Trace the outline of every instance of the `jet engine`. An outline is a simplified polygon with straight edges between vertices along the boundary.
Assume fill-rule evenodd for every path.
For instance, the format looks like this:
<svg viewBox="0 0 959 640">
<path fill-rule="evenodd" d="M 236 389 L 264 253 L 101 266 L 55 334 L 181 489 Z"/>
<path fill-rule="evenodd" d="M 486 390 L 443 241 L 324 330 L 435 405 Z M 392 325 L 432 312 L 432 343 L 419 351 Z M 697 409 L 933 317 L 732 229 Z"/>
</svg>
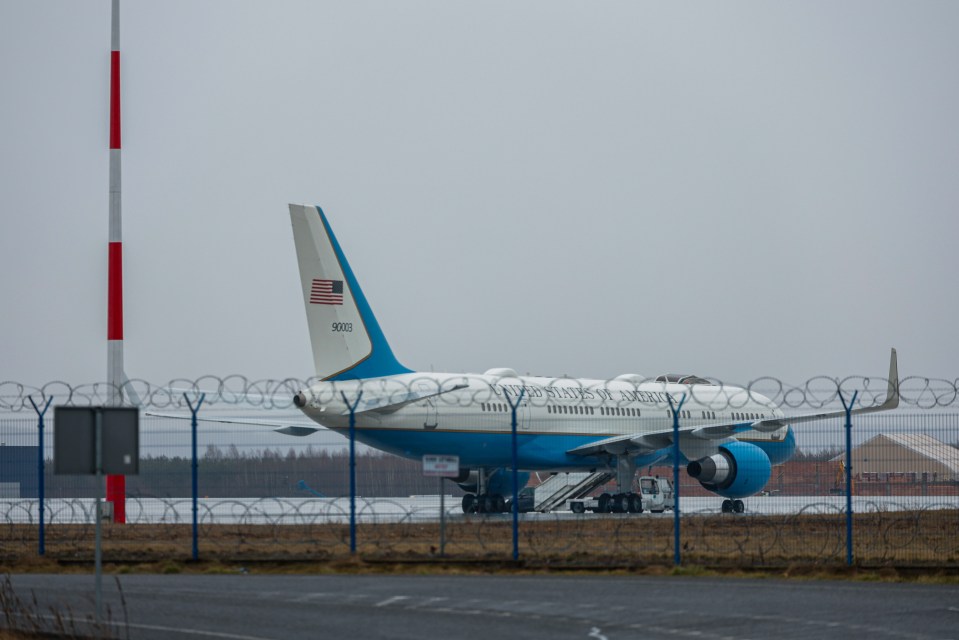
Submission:
<svg viewBox="0 0 959 640">
<path fill-rule="evenodd" d="M 690 462 L 687 467 L 688 474 L 699 481 L 704 488 L 725 497 L 737 499 L 754 495 L 764 488 L 771 475 L 771 466 L 770 459 L 760 447 L 744 442 L 730 442 L 719 447 L 719 451 L 715 454 Z"/>
</svg>

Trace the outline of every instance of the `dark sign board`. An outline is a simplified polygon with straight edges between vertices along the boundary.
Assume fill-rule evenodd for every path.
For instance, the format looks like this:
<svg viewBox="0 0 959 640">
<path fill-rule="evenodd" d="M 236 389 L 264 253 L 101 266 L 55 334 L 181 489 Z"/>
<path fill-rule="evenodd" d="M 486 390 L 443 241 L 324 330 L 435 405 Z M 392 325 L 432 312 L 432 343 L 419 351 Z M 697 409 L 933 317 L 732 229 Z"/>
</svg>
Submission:
<svg viewBox="0 0 959 640">
<path fill-rule="evenodd" d="M 61 407 L 55 407 L 54 418 L 54 473 L 61 475 L 96 475 L 96 423 L 98 416 L 101 423 L 101 470 L 103 474 L 124 475 L 138 475 L 139 451 L 139 409 L 131 407 Z"/>
</svg>

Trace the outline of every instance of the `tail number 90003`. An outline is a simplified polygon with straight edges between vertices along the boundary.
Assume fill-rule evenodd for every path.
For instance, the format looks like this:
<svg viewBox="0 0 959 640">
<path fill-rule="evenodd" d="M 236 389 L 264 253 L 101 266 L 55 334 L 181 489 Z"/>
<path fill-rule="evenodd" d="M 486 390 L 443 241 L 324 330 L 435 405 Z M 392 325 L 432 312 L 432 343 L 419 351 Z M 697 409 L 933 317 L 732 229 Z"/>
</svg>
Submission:
<svg viewBox="0 0 959 640">
<path fill-rule="evenodd" d="M 353 323 L 334 322 L 332 325 L 332 332 L 353 332 Z"/>
</svg>

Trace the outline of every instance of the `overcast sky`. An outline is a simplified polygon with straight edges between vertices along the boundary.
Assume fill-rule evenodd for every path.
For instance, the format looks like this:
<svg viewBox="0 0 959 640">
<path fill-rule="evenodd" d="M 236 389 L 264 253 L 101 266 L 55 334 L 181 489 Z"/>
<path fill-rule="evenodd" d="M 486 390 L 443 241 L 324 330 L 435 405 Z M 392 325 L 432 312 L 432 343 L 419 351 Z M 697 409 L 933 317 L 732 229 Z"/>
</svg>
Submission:
<svg viewBox="0 0 959 640">
<path fill-rule="evenodd" d="M 381 2 L 121 2 L 125 346 L 127 374 L 152 381 L 240 373 L 254 378 L 310 376 L 313 372 L 287 202 L 322 205 L 399 359 L 413 369 L 475 373 L 504 365 L 525 373 L 605 378 L 624 373 L 692 372 L 738 383 L 769 375 L 796 382 L 815 375 L 886 374 L 889 346 L 898 346 L 903 376 L 959 377 L 959 219 L 959 2 Z M 90 382 L 105 379 L 110 2 L 0 1 L 0 380 Z"/>
</svg>

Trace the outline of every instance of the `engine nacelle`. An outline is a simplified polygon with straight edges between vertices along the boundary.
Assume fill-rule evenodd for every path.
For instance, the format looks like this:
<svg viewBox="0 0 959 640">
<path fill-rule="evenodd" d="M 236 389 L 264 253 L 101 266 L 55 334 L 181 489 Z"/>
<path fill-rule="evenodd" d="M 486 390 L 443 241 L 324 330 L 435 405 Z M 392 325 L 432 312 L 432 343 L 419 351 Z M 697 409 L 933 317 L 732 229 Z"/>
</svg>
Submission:
<svg viewBox="0 0 959 640">
<path fill-rule="evenodd" d="M 690 462 L 686 468 L 689 475 L 698 480 L 704 488 L 727 498 L 738 499 L 754 495 L 764 488 L 771 476 L 771 464 L 769 458 L 761 448 L 745 442 L 732 442 L 721 446 L 718 453 Z"/>
<path fill-rule="evenodd" d="M 486 493 L 494 495 L 501 495 L 508 498 L 512 495 L 512 469 L 498 468 L 487 476 L 486 487 Z M 472 470 L 462 467 L 459 476 L 453 479 L 465 492 L 476 493 L 478 489 L 479 474 L 477 470 Z M 523 488 L 529 480 L 530 472 L 518 472 L 518 490 Z"/>
</svg>

